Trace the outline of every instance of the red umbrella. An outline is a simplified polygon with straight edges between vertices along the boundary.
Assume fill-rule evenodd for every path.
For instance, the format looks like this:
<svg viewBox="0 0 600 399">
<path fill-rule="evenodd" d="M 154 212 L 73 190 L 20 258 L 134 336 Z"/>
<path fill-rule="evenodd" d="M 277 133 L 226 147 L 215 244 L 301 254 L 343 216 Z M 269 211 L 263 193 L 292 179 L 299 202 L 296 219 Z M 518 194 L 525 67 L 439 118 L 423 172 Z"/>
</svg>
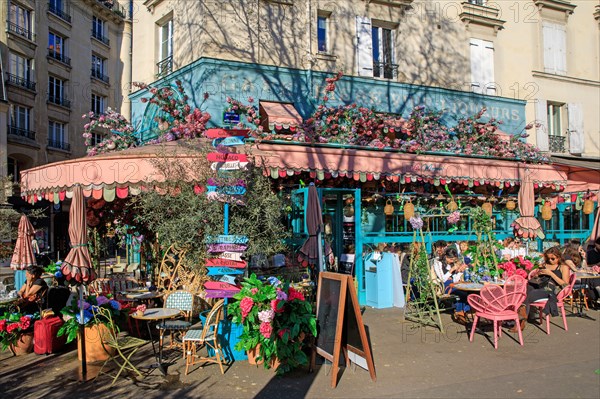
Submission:
<svg viewBox="0 0 600 399">
<path fill-rule="evenodd" d="M 85 205 L 82 190 L 80 186 L 75 186 L 73 190 L 73 196 L 69 214 L 69 235 L 71 248 L 62 265 L 61 270 L 67 280 L 73 279 L 78 283 L 88 284 L 96 278 L 92 265 L 89 250 L 87 244 L 87 229 L 85 215 Z"/>
<path fill-rule="evenodd" d="M 36 265 L 36 261 L 32 247 L 32 240 L 35 234 L 35 230 L 26 215 L 22 215 L 18 227 L 18 234 L 16 243 L 10 265 L 13 270 L 23 270 L 32 265 Z"/>
<path fill-rule="evenodd" d="M 322 214 L 320 202 L 316 188 L 313 183 L 311 183 L 308 192 L 308 203 L 306 209 L 306 220 L 309 237 L 300 249 L 299 257 L 311 264 L 318 264 L 320 269 L 321 263 L 320 259 L 322 251 L 320 248 L 320 236 L 323 227 Z"/>
<path fill-rule="evenodd" d="M 532 238 L 539 237 L 540 239 L 544 239 L 545 235 L 539 222 L 534 216 L 535 198 L 533 183 L 531 181 L 531 173 L 529 168 L 521 168 L 519 171 L 521 182 L 520 189 L 518 195 L 518 204 L 521 217 L 516 219 L 511 226 L 513 227 L 515 236 L 526 238 Z"/>
</svg>

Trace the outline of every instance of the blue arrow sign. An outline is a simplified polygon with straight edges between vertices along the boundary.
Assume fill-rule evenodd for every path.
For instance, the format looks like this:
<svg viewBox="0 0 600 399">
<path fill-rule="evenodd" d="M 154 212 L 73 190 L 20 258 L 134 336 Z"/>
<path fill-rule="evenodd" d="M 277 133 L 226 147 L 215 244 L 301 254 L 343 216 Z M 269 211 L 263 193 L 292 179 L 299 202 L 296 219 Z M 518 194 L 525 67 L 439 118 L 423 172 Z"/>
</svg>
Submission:
<svg viewBox="0 0 600 399">
<path fill-rule="evenodd" d="M 216 276 L 228 274 L 233 275 L 243 274 L 245 270 L 246 269 L 236 269 L 225 267 L 207 267 L 208 272 L 207 275 L 212 276 Z"/>
</svg>

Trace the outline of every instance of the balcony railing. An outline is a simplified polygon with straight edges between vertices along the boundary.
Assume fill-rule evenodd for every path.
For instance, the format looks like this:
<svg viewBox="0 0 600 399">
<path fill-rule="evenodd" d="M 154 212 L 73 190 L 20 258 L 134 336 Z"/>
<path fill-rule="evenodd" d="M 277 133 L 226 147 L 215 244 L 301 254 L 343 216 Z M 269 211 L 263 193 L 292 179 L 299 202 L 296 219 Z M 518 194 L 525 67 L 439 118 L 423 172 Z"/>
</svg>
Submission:
<svg viewBox="0 0 600 399">
<path fill-rule="evenodd" d="M 48 147 L 52 148 L 59 149 L 66 151 L 70 151 L 70 144 L 63 141 L 53 140 L 49 139 L 48 142 Z"/>
<path fill-rule="evenodd" d="M 93 68 L 91 70 L 91 75 L 92 77 L 100 80 L 108 84 L 109 82 L 109 77 L 104 74 L 100 71 L 97 70 Z"/>
<path fill-rule="evenodd" d="M 10 135 L 22 137 L 35 141 L 35 132 L 25 129 L 20 128 L 15 126 L 9 126 L 8 129 L 8 134 Z"/>
<path fill-rule="evenodd" d="M 162 60 L 157 63 L 157 77 L 160 77 L 165 76 L 172 72 L 173 68 L 173 58 L 174 57 L 170 56 Z"/>
<path fill-rule="evenodd" d="M 34 40 L 34 36 L 31 31 L 24 28 L 10 21 L 7 21 L 7 23 L 8 31 L 15 34 L 22 36 L 28 39 L 29 40 Z"/>
<path fill-rule="evenodd" d="M 66 108 L 71 108 L 71 101 L 63 97 L 56 96 L 52 96 L 48 95 L 47 102 L 50 103 L 65 107 Z"/>
<path fill-rule="evenodd" d="M 49 2 L 48 5 L 48 11 L 69 23 L 71 23 L 71 17 L 69 13 L 68 12 L 55 7 L 56 6 Z"/>
<path fill-rule="evenodd" d="M 374 77 L 380 77 L 388 79 L 392 79 L 397 77 L 397 74 L 399 65 L 390 63 L 380 63 L 374 62 L 373 65 Z"/>
<path fill-rule="evenodd" d="M 61 53 L 57 52 L 52 49 L 48 48 L 48 56 L 65 64 L 70 66 L 71 64 L 71 59 L 65 55 Z"/>
<path fill-rule="evenodd" d="M 550 135 L 548 136 L 549 140 L 549 151 L 553 153 L 565 153 L 567 152 L 566 143 L 566 136 L 554 135 Z"/>
<path fill-rule="evenodd" d="M 104 36 L 101 32 L 95 31 L 97 30 L 92 29 L 92 37 L 97 40 L 103 43 L 108 46 L 110 45 L 110 41 L 109 41 L 108 37 Z"/>
<path fill-rule="evenodd" d="M 119 4 L 118 4 L 117 0 L 97 0 L 99 4 L 100 3 L 105 7 L 111 10 L 116 14 L 121 17 L 124 18 L 126 17 L 126 12 L 124 7 Z"/>
<path fill-rule="evenodd" d="M 36 83 L 27 78 L 21 77 L 13 74 L 7 73 L 7 78 L 6 82 L 12 85 L 23 87 L 30 90 L 35 91 L 36 87 Z"/>
</svg>

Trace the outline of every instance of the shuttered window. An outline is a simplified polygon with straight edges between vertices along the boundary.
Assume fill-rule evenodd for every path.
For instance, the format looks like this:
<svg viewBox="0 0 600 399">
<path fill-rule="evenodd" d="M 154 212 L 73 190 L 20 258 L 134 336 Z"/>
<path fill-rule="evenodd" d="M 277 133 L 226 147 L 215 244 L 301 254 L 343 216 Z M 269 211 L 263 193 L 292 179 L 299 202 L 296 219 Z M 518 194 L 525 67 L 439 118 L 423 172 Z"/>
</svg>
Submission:
<svg viewBox="0 0 600 399">
<path fill-rule="evenodd" d="M 564 25 L 547 22 L 543 22 L 542 28 L 543 32 L 544 62 L 544 68 L 545 72 L 561 75 L 566 75 L 567 71 L 566 62 L 566 28 Z"/>
<path fill-rule="evenodd" d="M 492 42 L 474 38 L 470 38 L 470 45 L 471 67 L 471 83 L 472 91 L 481 94 L 496 95 L 496 89 L 494 79 L 494 47 Z"/>
</svg>

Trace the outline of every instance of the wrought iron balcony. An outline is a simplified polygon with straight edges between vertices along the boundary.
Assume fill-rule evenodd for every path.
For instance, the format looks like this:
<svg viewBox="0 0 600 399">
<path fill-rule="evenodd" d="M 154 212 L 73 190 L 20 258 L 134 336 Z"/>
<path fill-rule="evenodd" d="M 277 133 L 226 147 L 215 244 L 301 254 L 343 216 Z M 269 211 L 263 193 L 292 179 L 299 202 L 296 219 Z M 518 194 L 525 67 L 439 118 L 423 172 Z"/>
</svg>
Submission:
<svg viewBox="0 0 600 399">
<path fill-rule="evenodd" d="M 104 74 L 100 71 L 97 70 L 93 68 L 91 70 L 91 76 L 108 84 L 109 82 L 109 77 Z"/>
<path fill-rule="evenodd" d="M 32 32 L 10 21 L 7 21 L 7 27 L 9 32 L 22 36 L 28 39 L 33 41 L 34 40 L 34 36 Z"/>
<path fill-rule="evenodd" d="M 397 74 L 399 65 L 390 63 L 380 63 L 374 62 L 373 65 L 374 77 L 380 77 L 388 79 L 392 79 L 397 77 Z"/>
<path fill-rule="evenodd" d="M 112 10 L 113 12 L 114 13 L 122 18 L 126 18 L 126 13 L 125 8 L 118 3 L 117 0 L 97 0 L 97 2 L 101 4 L 108 9 Z"/>
<path fill-rule="evenodd" d="M 552 153 L 565 153 L 567 152 L 566 145 L 566 136 L 554 135 L 550 135 L 548 136 L 549 140 L 549 151 Z"/>
<path fill-rule="evenodd" d="M 24 129 L 14 126 L 9 126 L 8 129 L 8 134 L 10 135 L 22 137 L 35 141 L 35 132 L 34 132 L 30 130 Z"/>
<path fill-rule="evenodd" d="M 162 60 L 157 63 L 157 77 L 162 77 L 167 75 L 173 71 L 173 58 L 174 57 L 170 56 Z"/>
<path fill-rule="evenodd" d="M 63 141 L 53 140 L 49 139 L 48 142 L 48 147 L 56 149 L 60 149 L 66 151 L 70 151 L 70 144 Z"/>
<path fill-rule="evenodd" d="M 92 37 L 97 40 L 103 43 L 108 46 L 110 45 L 110 41 L 109 41 L 108 37 L 104 36 L 101 32 L 95 31 L 97 30 L 92 29 Z"/>
<path fill-rule="evenodd" d="M 66 108 L 70 108 L 71 106 L 71 102 L 65 98 L 63 97 L 56 96 L 52 96 L 49 95 L 46 102 L 50 103 L 65 107 Z"/>
<path fill-rule="evenodd" d="M 65 55 L 59 52 L 54 51 L 53 49 L 49 48 L 48 51 L 48 56 L 65 64 L 70 66 L 71 64 L 71 59 Z"/>
<path fill-rule="evenodd" d="M 6 82 L 12 85 L 23 87 L 30 90 L 35 91 L 36 87 L 36 83 L 27 78 L 21 77 L 13 74 L 7 73 L 7 78 Z"/>
<path fill-rule="evenodd" d="M 68 12 L 55 7 L 56 6 L 49 2 L 48 5 L 48 11 L 60 18 L 69 23 L 71 23 L 71 17 L 69 13 Z"/>
</svg>

